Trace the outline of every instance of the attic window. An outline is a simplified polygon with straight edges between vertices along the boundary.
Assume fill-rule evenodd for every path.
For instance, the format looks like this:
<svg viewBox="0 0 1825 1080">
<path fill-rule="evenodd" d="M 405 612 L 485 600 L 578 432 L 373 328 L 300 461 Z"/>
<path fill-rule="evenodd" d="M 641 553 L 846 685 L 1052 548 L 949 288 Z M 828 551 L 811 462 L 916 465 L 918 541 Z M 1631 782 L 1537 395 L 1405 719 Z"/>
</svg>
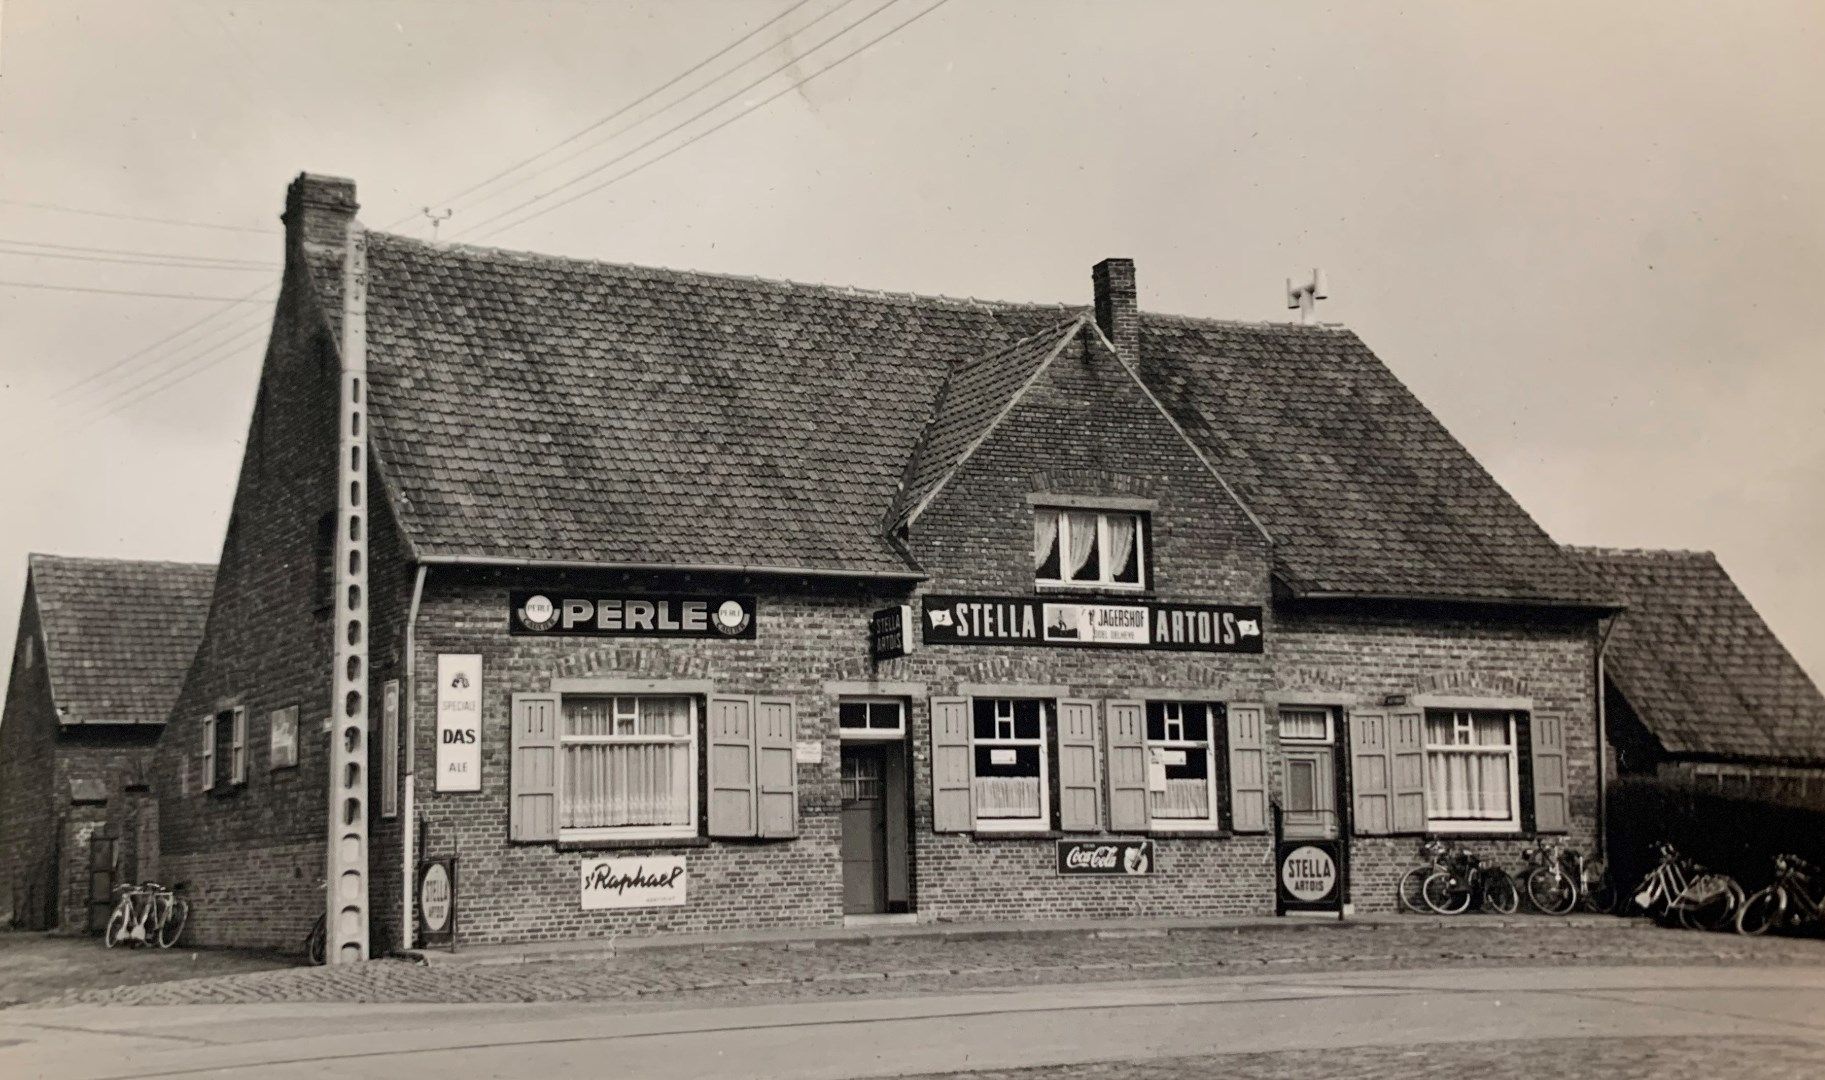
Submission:
<svg viewBox="0 0 1825 1080">
<path fill-rule="evenodd" d="M 1145 531 L 1141 514 L 1123 511 L 1105 511 L 1036 507 L 1034 512 L 1033 559 L 1036 585 L 1049 586 L 1130 589 L 1142 589 L 1145 578 Z"/>
<path fill-rule="evenodd" d="M 32 636 L 26 635 L 23 640 L 21 650 L 22 666 L 23 670 L 29 670 L 35 665 L 35 640 Z"/>
</svg>

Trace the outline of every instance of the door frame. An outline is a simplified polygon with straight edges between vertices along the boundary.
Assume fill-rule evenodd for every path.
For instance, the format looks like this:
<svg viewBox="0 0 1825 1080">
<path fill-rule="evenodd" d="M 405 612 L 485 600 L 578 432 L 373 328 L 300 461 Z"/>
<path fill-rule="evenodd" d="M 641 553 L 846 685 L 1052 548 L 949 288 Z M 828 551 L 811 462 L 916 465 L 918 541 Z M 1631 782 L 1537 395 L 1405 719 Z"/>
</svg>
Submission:
<svg viewBox="0 0 1825 1080">
<path fill-rule="evenodd" d="M 840 788 L 841 746 L 849 743 L 883 745 L 882 753 L 898 767 L 902 779 L 903 799 L 893 800 L 884 799 L 885 821 L 884 853 L 888 863 L 886 914 L 910 916 L 918 910 L 918 880 L 916 794 L 917 790 L 916 765 L 911 737 L 913 700 L 905 695 L 887 694 L 844 694 L 838 698 L 838 705 L 853 703 L 870 704 L 894 703 L 900 707 L 900 726 L 896 729 L 859 729 L 838 727 L 839 747 L 838 773 Z M 892 895 L 892 862 L 895 857 L 892 817 L 899 814 L 904 838 L 900 853 L 905 868 L 906 898 L 897 905 Z M 885 744 L 898 744 L 897 752 Z"/>
</svg>

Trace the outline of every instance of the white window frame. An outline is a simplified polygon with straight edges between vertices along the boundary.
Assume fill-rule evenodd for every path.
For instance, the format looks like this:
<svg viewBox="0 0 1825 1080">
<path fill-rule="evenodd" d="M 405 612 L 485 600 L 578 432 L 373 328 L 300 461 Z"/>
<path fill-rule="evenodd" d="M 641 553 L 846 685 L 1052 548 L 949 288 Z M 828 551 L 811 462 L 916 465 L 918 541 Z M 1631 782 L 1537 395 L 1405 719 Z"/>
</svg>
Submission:
<svg viewBox="0 0 1825 1080">
<path fill-rule="evenodd" d="M 837 728 L 840 739 L 856 741 L 879 740 L 899 740 L 905 737 L 908 704 L 906 698 L 877 695 L 862 696 L 856 695 L 844 695 L 838 701 L 839 713 Z M 869 706 L 892 704 L 897 707 L 899 722 L 894 729 L 876 728 L 850 728 L 842 726 L 840 718 L 841 705 L 858 704 Z"/>
<path fill-rule="evenodd" d="M 1220 831 L 1222 826 L 1218 784 L 1218 762 L 1215 755 L 1217 723 L 1224 718 L 1218 715 L 1223 703 L 1201 699 L 1168 699 L 1154 698 L 1143 703 L 1142 734 L 1147 764 L 1150 769 L 1155 749 L 1166 750 L 1184 749 L 1189 755 L 1200 747 L 1199 741 L 1185 739 L 1182 712 L 1184 704 L 1200 704 L 1207 708 L 1207 724 L 1206 739 L 1201 744 L 1206 760 L 1206 775 L 1208 816 L 1203 819 L 1150 817 L 1149 832 L 1159 833 Z M 1148 735 L 1147 710 L 1154 705 L 1161 705 L 1168 738 L 1156 740 Z M 1180 710 L 1178 739 L 1170 738 L 1172 719 L 1165 719 L 1164 714 L 1168 708 Z M 1153 792 L 1149 786 L 1148 793 L 1149 805 Z"/>
<path fill-rule="evenodd" d="M 301 721 L 300 706 L 294 705 L 272 711 L 269 715 L 269 772 L 289 768 L 295 768 L 298 764 L 299 726 Z M 291 736 L 288 742 L 281 742 L 278 735 L 282 719 L 289 716 Z"/>
<path fill-rule="evenodd" d="M 1522 794 L 1519 781 L 1518 713 L 1513 710 L 1494 710 L 1459 708 L 1425 709 L 1422 717 L 1423 763 L 1427 804 L 1427 832 L 1445 834 L 1476 833 L 1512 833 L 1520 831 Z M 1433 753 L 1454 753 L 1487 754 L 1495 752 L 1497 748 L 1472 744 L 1440 744 L 1431 742 L 1430 721 L 1434 714 L 1447 713 L 1453 717 L 1454 741 L 1458 731 L 1466 727 L 1464 720 L 1469 719 L 1468 729 L 1474 731 L 1473 715 L 1478 712 L 1499 713 L 1506 716 L 1508 727 L 1508 789 L 1510 793 L 1509 815 L 1502 819 L 1471 819 L 1434 817 L 1431 813 L 1430 764 Z"/>
<path fill-rule="evenodd" d="M 699 803 L 699 773 L 703 766 L 698 734 L 702 723 L 703 705 L 699 695 L 666 692 L 639 693 L 571 692 L 560 695 L 558 714 L 559 756 L 557 780 L 560 817 L 566 796 L 566 749 L 572 745 L 689 744 L 687 772 L 689 824 L 580 827 L 558 827 L 559 843 L 654 839 L 686 839 L 698 837 L 701 826 Z M 611 735 L 574 736 L 567 733 L 566 699 L 611 699 L 610 709 L 618 727 L 620 699 L 683 698 L 689 702 L 690 713 L 685 736 Z M 638 713 L 633 718 L 637 727 Z"/>
<path fill-rule="evenodd" d="M 238 786 L 245 785 L 247 781 L 247 715 L 245 707 L 237 706 L 233 708 L 233 716 L 231 724 L 230 771 L 231 783 Z"/>
<path fill-rule="evenodd" d="M 215 782 L 215 768 L 218 713 L 212 712 L 204 716 L 202 723 L 202 743 L 201 758 L 203 771 L 200 791 L 206 794 L 213 790 Z"/>
<path fill-rule="evenodd" d="M 1077 589 L 1101 591 L 1145 591 L 1148 579 L 1148 554 L 1145 515 L 1139 511 L 1077 507 L 1035 506 L 1035 514 L 1055 514 L 1059 519 L 1058 528 L 1059 578 L 1040 578 L 1035 567 L 1035 585 L 1049 589 Z M 1097 516 L 1097 536 L 1098 578 L 1094 580 L 1077 580 L 1064 577 L 1069 562 L 1069 532 L 1065 520 L 1066 515 L 1073 514 L 1093 514 Z M 1103 554 L 1110 550 L 1109 533 L 1109 519 L 1114 516 L 1131 517 L 1135 523 L 1135 554 L 1138 580 L 1134 582 L 1120 582 L 1112 579 L 1113 572 Z"/>
<path fill-rule="evenodd" d="M 1289 703 L 1277 707 L 1277 719 L 1283 718 L 1286 712 L 1322 712 L 1325 719 L 1325 732 L 1322 737 L 1296 736 L 1286 734 L 1284 719 L 1278 726 L 1280 740 L 1284 743 L 1313 746 L 1334 744 L 1336 725 L 1336 709 L 1332 706 Z"/>
<path fill-rule="evenodd" d="M 1042 832 L 1051 830 L 1051 809 L 1049 801 L 1051 778 L 1047 738 L 1056 708 L 1055 698 L 1030 698 L 983 695 L 970 698 L 969 732 L 972 796 L 972 815 L 976 832 Z M 976 751 L 978 746 L 1015 748 L 1035 745 L 1039 751 L 1038 774 L 1039 814 L 1035 817 L 983 817 L 974 797 Z M 975 729 L 975 708 L 978 701 L 1006 702 L 1010 704 L 1008 723 L 1009 736 L 979 739 Z M 1036 739 L 1022 739 L 1013 737 L 1012 703 L 1021 700 L 1036 701 L 1039 706 L 1040 730 Z"/>
</svg>

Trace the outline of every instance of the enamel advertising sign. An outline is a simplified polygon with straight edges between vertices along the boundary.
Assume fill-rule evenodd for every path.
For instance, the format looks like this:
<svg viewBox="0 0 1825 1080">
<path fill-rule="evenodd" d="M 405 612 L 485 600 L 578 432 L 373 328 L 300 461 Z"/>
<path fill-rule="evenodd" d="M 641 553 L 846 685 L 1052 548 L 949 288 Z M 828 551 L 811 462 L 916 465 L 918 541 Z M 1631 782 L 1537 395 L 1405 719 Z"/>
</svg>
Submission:
<svg viewBox="0 0 1825 1080">
<path fill-rule="evenodd" d="M 1130 840 L 1056 841 L 1058 876 L 1149 876 L 1154 868 L 1154 842 L 1149 839 L 1128 839 Z"/>
<path fill-rule="evenodd" d="M 648 858 L 584 858 L 581 862 L 580 881 L 582 910 L 590 910 L 683 906 L 686 902 L 686 860 L 682 855 Z"/>
<path fill-rule="evenodd" d="M 1258 654 L 1263 651 L 1262 609 L 1258 606 L 1197 604 L 1140 600 L 1124 602 L 1055 600 L 1024 597 L 952 596 L 932 594 L 923 599 L 922 639 L 926 645 L 1038 645 Z"/>
<path fill-rule="evenodd" d="M 437 658 L 436 766 L 435 790 L 439 792 L 477 792 L 481 790 L 481 704 L 482 658 L 479 654 L 439 654 Z"/>
<path fill-rule="evenodd" d="M 756 600 L 750 596 L 647 594 L 583 595 L 554 591 L 536 592 L 510 592 L 509 632 L 521 636 L 626 636 L 672 638 L 713 638 L 752 639 L 756 638 Z"/>
</svg>

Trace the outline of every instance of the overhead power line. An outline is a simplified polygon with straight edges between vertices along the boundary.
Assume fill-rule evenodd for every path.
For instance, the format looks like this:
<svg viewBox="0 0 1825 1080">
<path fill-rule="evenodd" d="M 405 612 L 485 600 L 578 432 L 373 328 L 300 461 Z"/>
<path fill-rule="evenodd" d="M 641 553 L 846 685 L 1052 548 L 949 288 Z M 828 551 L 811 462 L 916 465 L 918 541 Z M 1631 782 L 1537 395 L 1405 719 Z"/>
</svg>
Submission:
<svg viewBox="0 0 1825 1080">
<path fill-rule="evenodd" d="M 53 401 L 119 369 L 155 349 L 229 313 L 239 310 L 237 303 L 251 300 L 259 293 L 275 282 L 269 280 L 237 299 L 120 359 L 107 367 L 100 369 L 52 394 Z"/>
<path fill-rule="evenodd" d="M 0 204 L 26 207 L 53 212 L 181 227 L 206 229 L 242 233 L 276 235 L 280 230 L 205 222 L 146 215 L 140 215 L 67 206 L 40 201 L 0 198 Z"/>
<path fill-rule="evenodd" d="M 265 332 L 269 327 L 262 321 L 245 327 L 239 332 L 210 346 L 184 354 L 174 363 L 170 364 L 97 403 L 89 418 L 99 418 L 131 407 L 193 378 L 240 354 L 238 348 L 255 334 Z"/>
<path fill-rule="evenodd" d="M 659 86 L 542 150 L 442 200 L 443 205 L 452 205 L 610 123 L 643 104 L 724 56 L 807 5 L 813 0 L 800 0 L 793 5 Z M 853 0 L 842 0 L 837 5 L 824 13 L 802 30 L 853 2 Z M 521 183 L 530 177 L 514 182 Z"/>
<path fill-rule="evenodd" d="M 217 264 L 264 268 L 271 268 L 272 263 L 268 261 L 224 256 L 190 254 L 185 252 L 151 251 L 71 244 L 0 237 L 0 244 L 15 247 L 169 261 Z"/>
<path fill-rule="evenodd" d="M 258 302 L 268 298 L 210 296 L 186 293 L 169 293 L 133 290 L 125 290 L 29 282 L 0 281 L 0 288 L 20 288 L 168 299 L 231 303 Z"/>
<path fill-rule="evenodd" d="M 781 89 L 656 156 L 595 185 L 559 201 L 538 208 L 479 237 L 485 239 L 524 224 L 630 177 L 675 154 L 785 95 L 824 75 L 944 6 L 949 0 L 938 1 L 847 53 L 818 71 L 793 81 Z M 522 208 L 593 175 L 699 119 L 782 71 L 883 11 L 898 0 L 889 0 L 862 19 L 808 50 L 797 58 L 692 117 L 629 151 L 521 205 Z M 509 210 L 477 223 L 474 229 L 514 212 Z"/>
<path fill-rule="evenodd" d="M 272 269 L 271 264 L 253 263 L 245 265 L 200 263 L 170 260 L 140 259 L 101 255 L 90 255 L 48 251 L 15 250 L 0 246 L 0 255 L 8 255 L 17 257 L 105 263 L 117 265 L 140 266 L 208 271 L 247 272 L 268 271 Z"/>
</svg>

